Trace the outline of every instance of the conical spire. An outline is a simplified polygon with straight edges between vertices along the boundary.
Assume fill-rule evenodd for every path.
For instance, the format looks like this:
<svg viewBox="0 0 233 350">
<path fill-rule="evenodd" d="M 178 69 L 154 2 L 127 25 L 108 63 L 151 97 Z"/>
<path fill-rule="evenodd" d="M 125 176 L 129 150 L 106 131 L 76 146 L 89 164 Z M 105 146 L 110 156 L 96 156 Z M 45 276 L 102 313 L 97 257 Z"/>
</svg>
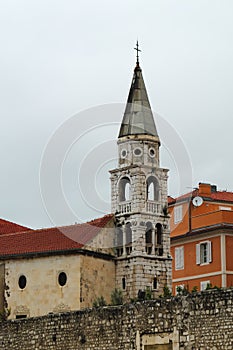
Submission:
<svg viewBox="0 0 233 350">
<path fill-rule="evenodd" d="M 127 103 L 122 122 L 119 135 L 119 138 L 125 136 L 142 134 L 146 135 L 150 135 L 158 137 L 158 135 L 155 124 L 147 93 L 142 74 L 142 71 L 139 64 L 138 50 L 138 42 L 137 45 L 137 60 L 131 85 L 128 98 Z"/>
</svg>

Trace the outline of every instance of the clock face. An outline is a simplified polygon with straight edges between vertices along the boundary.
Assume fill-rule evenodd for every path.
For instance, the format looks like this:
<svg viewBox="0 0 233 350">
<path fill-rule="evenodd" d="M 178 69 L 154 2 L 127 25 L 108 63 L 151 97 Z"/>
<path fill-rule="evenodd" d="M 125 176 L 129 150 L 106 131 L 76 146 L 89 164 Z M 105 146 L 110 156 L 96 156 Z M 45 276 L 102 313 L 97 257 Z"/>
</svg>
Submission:
<svg viewBox="0 0 233 350">
<path fill-rule="evenodd" d="M 154 158 L 155 156 L 155 149 L 154 148 L 150 148 L 149 150 L 149 154 L 151 158 Z"/>
</svg>

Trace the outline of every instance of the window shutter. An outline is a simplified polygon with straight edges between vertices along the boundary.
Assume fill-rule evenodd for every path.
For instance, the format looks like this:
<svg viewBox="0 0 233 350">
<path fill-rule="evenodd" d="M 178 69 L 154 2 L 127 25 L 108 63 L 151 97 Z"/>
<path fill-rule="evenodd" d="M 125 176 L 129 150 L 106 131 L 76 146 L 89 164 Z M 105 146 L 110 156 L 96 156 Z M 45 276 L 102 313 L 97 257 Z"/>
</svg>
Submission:
<svg viewBox="0 0 233 350">
<path fill-rule="evenodd" d="M 209 263 L 212 262 L 212 242 L 210 241 L 208 241 L 208 261 Z"/>
<path fill-rule="evenodd" d="M 184 247 L 178 247 L 176 248 L 175 249 L 175 269 L 178 270 L 179 270 L 184 268 Z"/>
<path fill-rule="evenodd" d="M 184 247 L 180 247 L 180 268 L 183 269 L 184 267 Z"/>
<path fill-rule="evenodd" d="M 176 270 L 180 269 L 180 248 L 175 248 L 175 266 Z"/>
<path fill-rule="evenodd" d="M 177 271 L 179 264 L 179 249 L 177 248 L 175 248 L 175 268 Z"/>
<path fill-rule="evenodd" d="M 196 244 L 196 264 L 198 264 L 199 266 L 200 262 L 200 244 Z"/>
<path fill-rule="evenodd" d="M 182 221 L 182 215 L 183 217 L 182 212 L 182 205 L 178 205 L 180 206 L 175 206 L 174 209 L 174 222 L 175 224 Z"/>
</svg>

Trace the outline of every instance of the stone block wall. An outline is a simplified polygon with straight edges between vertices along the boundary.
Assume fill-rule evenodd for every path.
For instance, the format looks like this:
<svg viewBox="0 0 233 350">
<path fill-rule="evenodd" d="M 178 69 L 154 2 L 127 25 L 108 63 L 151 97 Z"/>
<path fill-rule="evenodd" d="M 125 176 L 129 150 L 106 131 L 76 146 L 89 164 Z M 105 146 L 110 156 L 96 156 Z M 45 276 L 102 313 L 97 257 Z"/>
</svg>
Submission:
<svg viewBox="0 0 233 350">
<path fill-rule="evenodd" d="M 220 291 L 213 290 L 182 297 L 174 297 L 170 299 L 161 299 L 115 307 L 107 307 L 53 315 L 35 318 L 2 322 L 0 326 L 0 349 L 5 350 L 14 350 L 18 349 L 29 350 L 78 350 L 123 350 L 161 350 L 229 350 L 233 348 L 233 289 Z"/>
<path fill-rule="evenodd" d="M 164 286 L 168 286 L 171 290 L 172 271 L 171 273 L 171 259 L 161 257 L 143 256 L 135 256 L 131 255 L 124 258 L 119 258 L 116 262 L 116 284 L 117 288 L 123 289 L 122 282 L 123 277 L 125 281 L 125 290 L 123 290 L 123 294 L 126 300 L 130 300 L 130 298 L 137 298 L 139 290 L 145 290 L 148 286 L 149 290 L 151 290 L 154 297 L 158 297 L 159 295 L 163 294 L 163 290 Z M 155 277 L 157 280 L 157 285 L 155 289 L 153 286 Z"/>
</svg>

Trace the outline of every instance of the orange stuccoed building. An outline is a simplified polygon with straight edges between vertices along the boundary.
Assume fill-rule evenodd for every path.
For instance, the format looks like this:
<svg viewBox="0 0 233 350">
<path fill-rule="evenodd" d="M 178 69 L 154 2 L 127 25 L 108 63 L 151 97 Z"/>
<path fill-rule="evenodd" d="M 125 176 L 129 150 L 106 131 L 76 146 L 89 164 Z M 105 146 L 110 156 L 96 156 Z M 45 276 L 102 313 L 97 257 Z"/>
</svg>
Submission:
<svg viewBox="0 0 233 350">
<path fill-rule="evenodd" d="M 177 198 L 168 197 L 169 206 L 171 233 L 171 252 L 173 259 L 173 293 L 177 293 L 177 287 L 187 288 L 191 291 L 194 287 L 198 290 L 204 290 L 208 285 L 222 287 L 233 287 L 233 193 L 226 191 L 218 191 L 217 186 L 204 183 L 199 183 L 199 187 L 193 191 Z"/>
</svg>

